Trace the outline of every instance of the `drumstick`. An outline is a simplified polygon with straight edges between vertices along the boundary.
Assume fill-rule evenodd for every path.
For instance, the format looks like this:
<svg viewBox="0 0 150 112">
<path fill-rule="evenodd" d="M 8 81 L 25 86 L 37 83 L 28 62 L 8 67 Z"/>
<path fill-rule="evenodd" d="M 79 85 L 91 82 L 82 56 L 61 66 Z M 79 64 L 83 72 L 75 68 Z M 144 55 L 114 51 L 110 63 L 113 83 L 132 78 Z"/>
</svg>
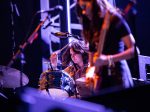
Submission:
<svg viewBox="0 0 150 112">
<path fill-rule="evenodd" d="M 72 41 L 66 45 L 62 48 L 52 53 L 50 57 L 50 61 L 49 64 L 52 70 L 53 70 L 53 68 L 51 64 L 51 59 L 52 61 L 57 60 L 56 64 L 57 62 L 58 64 L 58 56 L 56 56 L 60 53 L 66 48 L 73 42 L 74 42 L 74 40 Z M 54 63 L 55 63 L 55 62 L 54 61 Z"/>
<path fill-rule="evenodd" d="M 52 54 L 52 55 L 56 53 L 57 54 L 58 54 L 64 50 L 66 48 L 73 42 L 76 40 L 74 40 L 72 41 L 64 46 L 64 47 L 58 50 L 53 53 Z"/>
</svg>

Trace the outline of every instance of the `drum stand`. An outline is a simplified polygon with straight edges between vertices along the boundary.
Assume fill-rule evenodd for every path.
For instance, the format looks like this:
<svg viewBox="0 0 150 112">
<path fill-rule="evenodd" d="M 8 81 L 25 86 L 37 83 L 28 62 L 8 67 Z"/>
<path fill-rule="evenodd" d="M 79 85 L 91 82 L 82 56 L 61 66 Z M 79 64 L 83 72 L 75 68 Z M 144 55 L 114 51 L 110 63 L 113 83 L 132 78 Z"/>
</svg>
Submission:
<svg viewBox="0 0 150 112">
<path fill-rule="evenodd" d="M 51 97 L 49 90 L 49 86 L 48 81 L 49 81 L 49 77 L 46 71 L 46 80 L 47 80 L 45 88 L 47 93 L 49 94 L 47 95 Z M 50 62 L 48 66 L 48 70 L 49 70 L 53 71 L 54 70 L 52 66 L 51 61 Z M 50 66 L 50 67 L 49 68 L 49 66 Z"/>
<path fill-rule="evenodd" d="M 50 64 L 49 62 L 48 70 L 50 70 L 51 67 L 51 71 L 54 71 L 51 61 L 52 60 L 49 60 Z M 50 67 L 49 68 L 49 66 L 50 66 Z"/>
<path fill-rule="evenodd" d="M 74 84 L 75 88 L 75 96 L 78 100 L 78 95 L 77 97 L 78 93 L 77 95 L 77 89 L 75 77 L 73 77 L 73 78 L 75 85 Z"/>
<path fill-rule="evenodd" d="M 47 79 L 46 86 L 45 87 L 46 91 L 51 98 L 51 96 L 49 90 L 49 85 L 48 80 L 49 82 L 49 77 L 47 73 L 46 74 L 46 81 Z"/>
</svg>

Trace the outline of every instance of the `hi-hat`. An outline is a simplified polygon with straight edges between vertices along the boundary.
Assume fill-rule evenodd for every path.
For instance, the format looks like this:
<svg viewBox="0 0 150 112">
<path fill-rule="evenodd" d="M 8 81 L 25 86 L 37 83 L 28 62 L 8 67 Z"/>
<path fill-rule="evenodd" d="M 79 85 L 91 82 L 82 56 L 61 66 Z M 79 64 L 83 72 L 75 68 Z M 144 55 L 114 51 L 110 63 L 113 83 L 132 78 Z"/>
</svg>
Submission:
<svg viewBox="0 0 150 112">
<path fill-rule="evenodd" d="M 27 83 L 28 85 L 29 80 L 27 76 L 23 73 L 22 74 L 22 78 L 21 77 L 20 71 L 16 69 L 5 66 L 0 65 L 0 87 L 7 88 L 16 88 L 21 86 L 21 82 L 22 82 L 22 87 L 23 85 L 24 87 Z M 21 80 L 23 81 L 20 80 L 23 79 Z"/>
</svg>

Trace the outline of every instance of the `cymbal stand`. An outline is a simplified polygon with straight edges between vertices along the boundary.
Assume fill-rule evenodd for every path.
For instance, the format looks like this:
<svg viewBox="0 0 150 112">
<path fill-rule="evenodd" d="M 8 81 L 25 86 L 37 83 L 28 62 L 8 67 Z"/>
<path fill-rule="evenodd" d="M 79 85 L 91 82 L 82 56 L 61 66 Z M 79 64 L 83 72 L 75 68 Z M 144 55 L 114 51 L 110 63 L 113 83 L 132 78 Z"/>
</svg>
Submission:
<svg viewBox="0 0 150 112">
<path fill-rule="evenodd" d="M 46 91 L 51 98 L 51 96 L 49 90 L 49 75 L 50 74 L 46 73 L 46 81 L 47 79 L 46 86 L 45 87 Z"/>
<path fill-rule="evenodd" d="M 54 71 L 51 60 L 48 61 L 50 62 L 49 64 L 50 68 L 49 66 L 48 69 L 49 71 L 51 67 L 51 71 Z"/>
<path fill-rule="evenodd" d="M 14 32 L 15 27 L 15 23 L 14 18 L 15 20 L 14 16 L 15 18 L 15 13 L 19 18 L 20 14 L 18 10 L 17 5 L 14 1 L 15 0 L 11 0 L 10 2 L 11 12 L 11 20 L 12 32 L 11 30 L 12 34 L 11 32 L 12 38 L 11 37 L 12 41 L 12 53 L 14 56 L 15 46 L 16 48 L 15 37 L 15 30 Z"/>
<path fill-rule="evenodd" d="M 33 32 L 30 36 L 27 41 L 25 41 L 21 46 L 20 44 L 20 49 L 15 53 L 10 61 L 7 66 L 10 67 L 18 57 L 20 57 L 21 65 L 21 69 L 20 76 L 21 74 L 20 78 L 20 82 L 21 88 L 23 86 L 22 82 L 22 78 L 23 72 L 22 74 L 23 68 L 23 64 L 25 63 L 24 58 L 24 53 L 23 52 L 25 48 L 26 48 L 28 44 L 32 44 L 32 43 L 36 38 L 37 40 L 38 35 L 38 31 L 44 23 L 48 18 L 48 16 L 46 16 L 46 18 L 42 21 L 40 23 Z"/>
<path fill-rule="evenodd" d="M 20 87 L 24 86 L 23 85 L 23 81 L 22 83 L 23 78 L 22 80 L 23 76 L 23 72 L 24 64 L 26 63 L 24 53 L 22 47 L 20 45 L 20 49 L 21 53 L 20 51 L 20 57 L 19 55 L 21 69 L 20 72 Z"/>
<path fill-rule="evenodd" d="M 74 93 L 76 98 L 78 99 L 78 97 L 77 86 L 76 82 L 75 77 L 73 77 L 74 83 L 75 93 Z"/>
</svg>

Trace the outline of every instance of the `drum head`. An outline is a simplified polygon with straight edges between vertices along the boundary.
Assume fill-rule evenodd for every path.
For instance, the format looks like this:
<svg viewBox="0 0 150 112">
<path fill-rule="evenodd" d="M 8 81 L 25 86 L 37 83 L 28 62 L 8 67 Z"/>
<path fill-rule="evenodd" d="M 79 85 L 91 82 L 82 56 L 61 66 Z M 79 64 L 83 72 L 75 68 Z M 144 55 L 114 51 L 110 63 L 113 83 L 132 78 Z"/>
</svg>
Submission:
<svg viewBox="0 0 150 112">
<path fill-rule="evenodd" d="M 60 89 L 53 88 L 49 89 L 47 90 L 49 91 L 43 90 L 42 89 L 41 94 L 45 95 L 54 99 L 59 99 L 64 100 L 69 97 L 68 93 L 64 90 Z"/>
</svg>

